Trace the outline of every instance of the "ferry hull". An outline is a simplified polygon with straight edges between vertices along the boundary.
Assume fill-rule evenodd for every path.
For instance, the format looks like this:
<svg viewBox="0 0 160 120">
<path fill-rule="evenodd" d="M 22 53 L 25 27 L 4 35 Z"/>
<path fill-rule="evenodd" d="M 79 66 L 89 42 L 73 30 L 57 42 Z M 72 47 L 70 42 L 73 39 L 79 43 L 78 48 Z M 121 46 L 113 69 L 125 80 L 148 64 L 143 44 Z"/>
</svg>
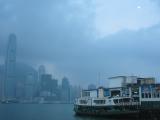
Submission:
<svg viewBox="0 0 160 120">
<path fill-rule="evenodd" d="M 124 106 L 122 107 L 126 109 L 122 109 L 121 110 L 122 106 L 118 106 L 118 108 L 116 105 L 116 108 L 112 106 L 108 107 L 109 106 L 102 106 L 104 107 L 100 106 L 99 107 L 95 106 L 97 107 L 89 106 L 85 106 L 75 105 L 74 110 L 76 115 L 79 116 L 91 116 L 89 117 L 94 116 L 99 117 L 116 118 L 125 118 L 141 120 L 154 120 L 152 119 L 159 120 L 160 118 L 160 108 L 145 108 L 142 106 L 141 106 L 138 108 L 133 107 L 133 105 L 129 110 L 129 108 L 127 109 L 128 106 Z"/>
<path fill-rule="evenodd" d="M 139 110 L 137 109 L 132 109 L 134 108 L 128 109 L 130 108 L 126 109 L 121 109 L 121 107 L 118 108 L 117 106 L 115 110 L 115 108 L 110 106 L 111 107 L 104 106 L 106 107 L 100 107 L 84 106 L 75 106 L 74 110 L 76 115 L 85 116 L 104 116 L 108 117 L 121 118 L 119 117 L 124 118 L 137 118 L 139 115 Z"/>
</svg>

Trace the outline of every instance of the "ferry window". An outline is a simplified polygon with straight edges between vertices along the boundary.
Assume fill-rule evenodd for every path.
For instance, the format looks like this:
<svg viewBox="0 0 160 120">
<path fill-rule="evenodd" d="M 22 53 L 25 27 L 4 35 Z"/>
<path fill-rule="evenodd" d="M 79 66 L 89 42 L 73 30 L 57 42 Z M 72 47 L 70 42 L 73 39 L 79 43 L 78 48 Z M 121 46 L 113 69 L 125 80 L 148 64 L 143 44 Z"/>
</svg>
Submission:
<svg viewBox="0 0 160 120">
<path fill-rule="evenodd" d="M 132 90 L 132 94 L 134 95 L 138 95 L 139 93 L 139 88 L 137 87 L 133 87 Z"/>
<path fill-rule="evenodd" d="M 156 94 L 154 93 L 153 92 L 153 97 L 156 98 Z"/>
<path fill-rule="evenodd" d="M 142 98 L 144 98 L 144 93 L 142 93 Z"/>
<path fill-rule="evenodd" d="M 119 103 L 122 103 L 124 101 L 121 99 L 119 99 Z"/>
<path fill-rule="evenodd" d="M 151 93 L 148 93 L 148 97 L 151 98 Z"/>
<path fill-rule="evenodd" d="M 130 102 L 130 99 L 128 98 L 124 98 L 123 101 L 126 102 Z"/>
<path fill-rule="evenodd" d="M 121 93 L 120 90 L 112 90 L 111 93 L 112 98 L 114 96 L 115 97 L 116 96 L 120 96 Z"/>
<path fill-rule="evenodd" d="M 83 104 L 87 104 L 87 101 L 85 100 L 80 100 L 80 103 Z"/>
<path fill-rule="evenodd" d="M 134 102 L 139 102 L 139 97 L 135 97 L 134 100 Z"/>
<path fill-rule="evenodd" d="M 90 92 L 85 92 L 81 94 L 83 95 L 81 96 L 85 97 L 89 97 L 90 96 Z"/>
<path fill-rule="evenodd" d="M 148 94 L 146 92 L 145 94 L 145 98 L 148 98 Z"/>
<path fill-rule="evenodd" d="M 99 104 L 105 104 L 105 100 L 94 100 L 94 103 Z"/>
<path fill-rule="evenodd" d="M 118 103 L 118 99 L 115 99 L 113 100 L 115 104 Z"/>
</svg>

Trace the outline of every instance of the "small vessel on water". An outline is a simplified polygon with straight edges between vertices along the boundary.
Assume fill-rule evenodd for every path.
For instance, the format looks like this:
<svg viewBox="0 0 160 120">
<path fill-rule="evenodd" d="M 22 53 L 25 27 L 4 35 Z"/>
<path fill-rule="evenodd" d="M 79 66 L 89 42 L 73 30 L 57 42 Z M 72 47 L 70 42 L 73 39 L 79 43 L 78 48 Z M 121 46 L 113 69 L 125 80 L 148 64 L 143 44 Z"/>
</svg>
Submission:
<svg viewBox="0 0 160 120">
<path fill-rule="evenodd" d="M 128 116 L 140 117 L 144 116 L 144 115 L 149 118 L 156 116 L 160 117 L 160 84 L 156 83 L 155 82 L 155 78 L 142 78 L 134 76 L 117 76 L 109 79 L 110 80 L 110 84 L 108 88 L 100 87 L 96 89 L 86 90 L 82 90 L 81 93 L 81 97 L 76 99 L 74 105 L 74 110 L 77 115 L 81 115 L 102 116 L 106 116 L 117 117 L 121 116 L 121 117 L 125 116 L 130 117 Z"/>
</svg>

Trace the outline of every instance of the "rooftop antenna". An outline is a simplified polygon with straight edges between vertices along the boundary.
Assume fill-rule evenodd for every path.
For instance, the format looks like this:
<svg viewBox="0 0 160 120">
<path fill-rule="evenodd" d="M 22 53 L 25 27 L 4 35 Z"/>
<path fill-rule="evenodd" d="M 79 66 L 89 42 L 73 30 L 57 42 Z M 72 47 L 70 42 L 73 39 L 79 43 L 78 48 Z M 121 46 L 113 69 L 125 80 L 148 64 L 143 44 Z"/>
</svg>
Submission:
<svg viewBox="0 0 160 120">
<path fill-rule="evenodd" d="M 98 72 L 98 86 L 100 86 L 100 72 Z"/>
</svg>

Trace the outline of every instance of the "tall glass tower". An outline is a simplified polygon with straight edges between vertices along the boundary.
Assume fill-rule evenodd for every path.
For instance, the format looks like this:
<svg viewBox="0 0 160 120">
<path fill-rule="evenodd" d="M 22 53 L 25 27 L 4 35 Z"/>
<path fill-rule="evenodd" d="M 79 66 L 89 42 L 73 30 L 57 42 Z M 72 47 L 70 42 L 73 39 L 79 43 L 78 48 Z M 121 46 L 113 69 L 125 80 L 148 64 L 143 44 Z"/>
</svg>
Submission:
<svg viewBox="0 0 160 120">
<path fill-rule="evenodd" d="M 45 73 L 45 66 L 44 65 L 40 65 L 38 71 L 39 76 L 38 80 L 40 83 L 42 75 L 46 74 Z"/>
<path fill-rule="evenodd" d="M 4 87 L 5 85 L 4 91 L 4 95 L 5 99 L 11 99 L 15 98 L 16 82 L 15 68 L 16 66 L 16 36 L 15 34 L 11 34 L 10 33 L 8 42 L 7 47 L 6 59 L 5 64 L 5 81 L 4 85 L 5 83 Z"/>
</svg>

